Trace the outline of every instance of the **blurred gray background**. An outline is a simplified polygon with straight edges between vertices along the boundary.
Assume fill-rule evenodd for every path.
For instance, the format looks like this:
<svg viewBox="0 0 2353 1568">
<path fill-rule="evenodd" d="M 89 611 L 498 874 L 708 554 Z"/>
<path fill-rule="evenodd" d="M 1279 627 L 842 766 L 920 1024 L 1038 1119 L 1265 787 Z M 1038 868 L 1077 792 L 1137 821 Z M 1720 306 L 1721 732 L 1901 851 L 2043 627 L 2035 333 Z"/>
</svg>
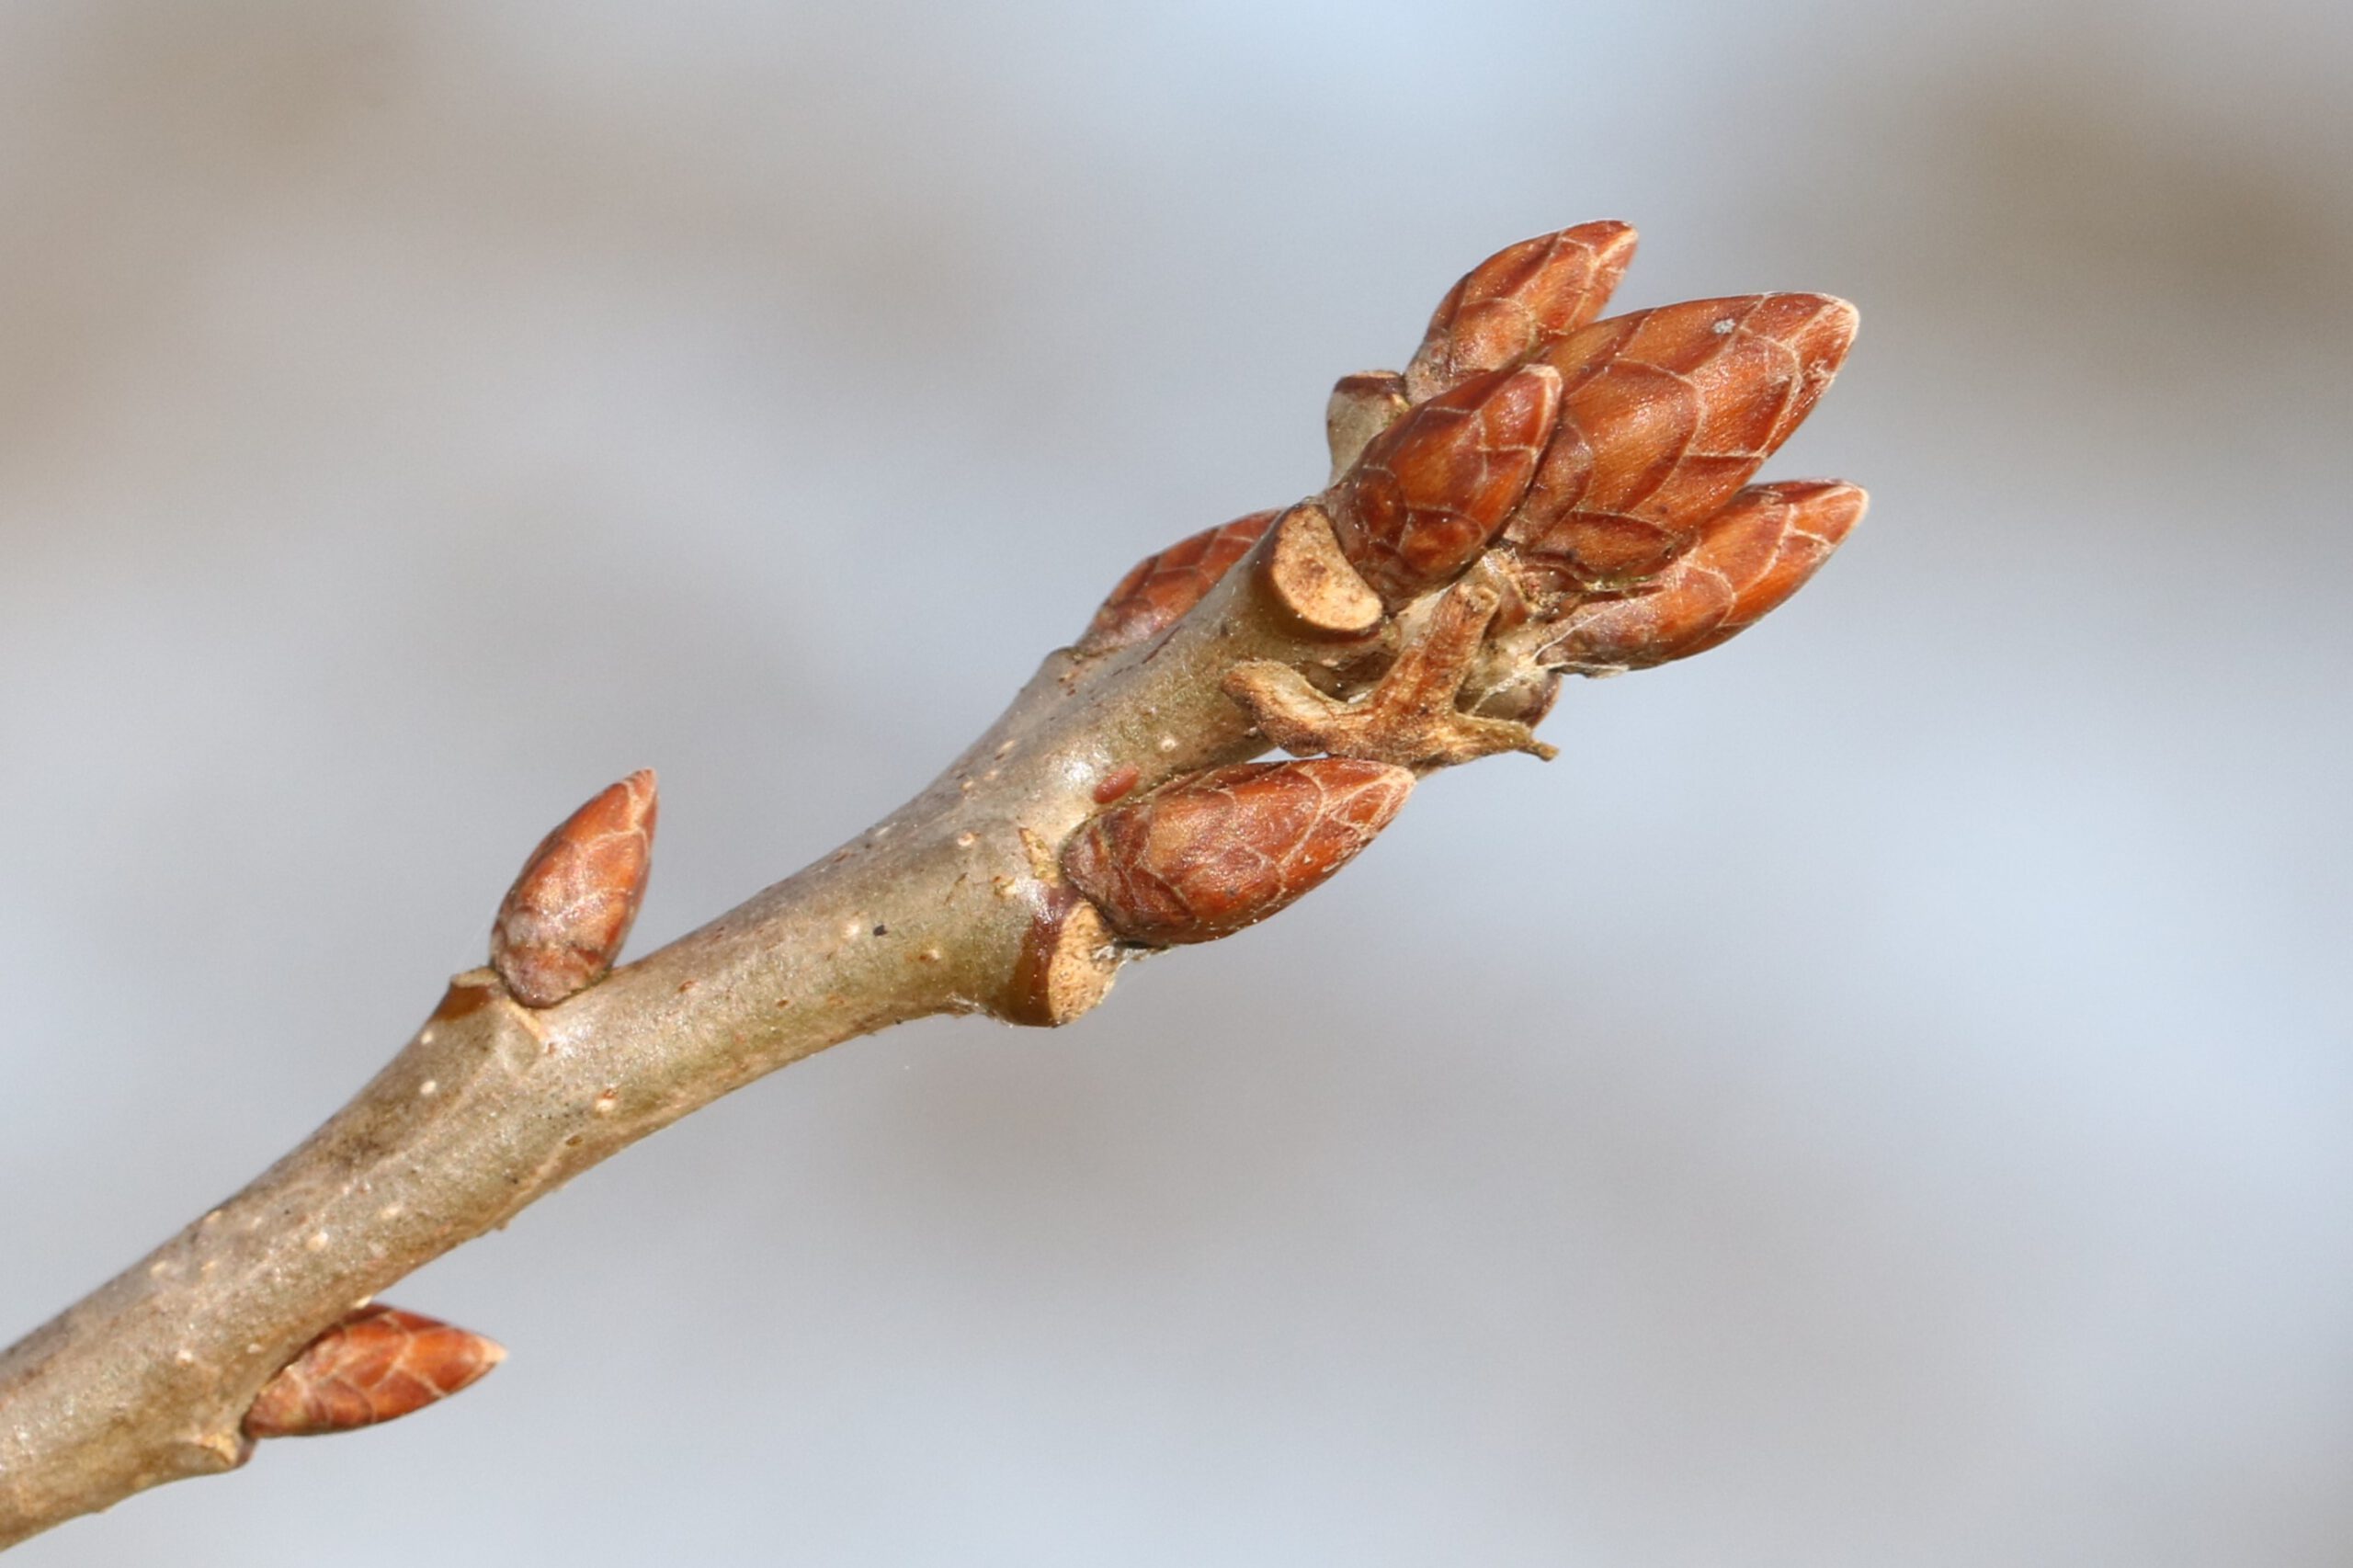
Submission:
<svg viewBox="0 0 2353 1568">
<path fill-rule="evenodd" d="M 25 1565 L 158 1563 L 2333 1565 L 2353 1560 L 2353 737 L 2346 366 L 2353 348 L 2353 25 L 2336 5 L 1198 4 L 1183 6 L 0 0 L 0 1340 L 15 1337 L 249 1177 L 370 1074 L 479 950 L 506 881 L 551 823 L 627 769 L 660 767 L 665 823 L 641 951 L 821 853 L 924 783 L 1136 557 L 1186 532 L 1317 487 L 1329 381 L 1404 357 L 1445 286 L 1506 241 L 1605 215 L 1645 233 L 1622 304 L 1785 287 L 1853 297 L 1865 332 L 1840 385 L 1770 472 L 1868 483 L 1871 519 L 1793 606 L 1709 658 L 1571 692 L 1549 727 L 1559 764 L 1506 759 L 1443 778 L 1335 889 L 1239 939 L 1129 971 L 1110 1006 L 1059 1034 L 942 1021 L 845 1047 L 722 1101 L 392 1293 L 506 1341 L 510 1364 L 449 1408 L 142 1497 L 24 1548 Z"/>
</svg>

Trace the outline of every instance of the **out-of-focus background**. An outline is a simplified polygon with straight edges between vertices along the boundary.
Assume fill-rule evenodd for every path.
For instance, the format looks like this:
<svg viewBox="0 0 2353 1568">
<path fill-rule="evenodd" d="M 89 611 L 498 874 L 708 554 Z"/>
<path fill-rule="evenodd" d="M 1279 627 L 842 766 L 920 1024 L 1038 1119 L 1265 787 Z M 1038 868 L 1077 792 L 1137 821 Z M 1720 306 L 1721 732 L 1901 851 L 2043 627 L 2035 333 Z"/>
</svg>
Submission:
<svg viewBox="0 0 2353 1568">
<path fill-rule="evenodd" d="M 511 1362 L 460 1402 L 374 1434 L 267 1447 L 244 1472 L 148 1494 L 24 1548 L 33 1564 L 1142 1564 L 2339 1565 L 2353 1558 L 2353 619 L 2345 366 L 2353 353 L 2353 25 L 2331 4 L 1200 4 L 1180 6 L 6 0 L 0 16 L 0 1340 L 14 1338 L 253 1175 L 374 1071 L 480 947 L 506 879 L 551 822 L 631 767 L 662 770 L 665 822 L 641 951 L 819 854 L 924 783 L 1136 557 L 1185 532 L 1317 487 L 1329 381 L 1406 355 L 1438 294 L 1492 248 L 1575 220 L 1623 216 L 1646 235 L 1622 304 L 1787 287 L 1853 297 L 1865 331 L 1839 386 L 1769 472 L 1866 483 L 1872 517 L 1798 601 L 1704 660 L 1572 691 L 1548 728 L 1565 756 L 1449 774 L 1339 883 L 1260 931 L 1129 971 L 1109 1006 L 1059 1034 L 942 1021 L 851 1045 L 755 1085 L 618 1160 L 392 1295 L 505 1340 Z"/>
</svg>

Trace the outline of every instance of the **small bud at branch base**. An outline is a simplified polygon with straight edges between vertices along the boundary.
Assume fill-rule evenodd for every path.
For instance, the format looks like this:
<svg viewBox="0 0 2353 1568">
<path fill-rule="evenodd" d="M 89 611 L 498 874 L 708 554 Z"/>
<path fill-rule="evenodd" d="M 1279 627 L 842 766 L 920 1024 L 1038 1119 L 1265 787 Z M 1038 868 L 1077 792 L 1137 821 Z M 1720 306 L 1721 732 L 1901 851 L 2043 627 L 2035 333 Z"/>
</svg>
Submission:
<svg viewBox="0 0 2353 1568">
<path fill-rule="evenodd" d="M 332 1434 L 395 1419 L 456 1393 L 485 1375 L 504 1359 L 505 1349 L 487 1338 L 421 1315 L 378 1304 L 357 1311 L 318 1336 L 265 1386 L 244 1419 L 244 1431 L 256 1438 Z"/>
<path fill-rule="evenodd" d="M 1137 563 L 1115 586 L 1073 649 L 1084 657 L 1101 654 L 1149 639 L 1181 619 L 1256 542 L 1279 514 L 1269 509 L 1191 535 Z"/>
</svg>

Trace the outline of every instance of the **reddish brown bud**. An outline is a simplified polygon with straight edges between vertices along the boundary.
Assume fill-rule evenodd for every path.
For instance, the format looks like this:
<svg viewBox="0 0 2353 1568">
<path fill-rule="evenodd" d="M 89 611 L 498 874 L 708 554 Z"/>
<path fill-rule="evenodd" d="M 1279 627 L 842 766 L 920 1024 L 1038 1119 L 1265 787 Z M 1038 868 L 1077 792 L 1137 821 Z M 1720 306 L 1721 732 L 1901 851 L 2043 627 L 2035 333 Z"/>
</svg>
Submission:
<svg viewBox="0 0 2353 1568">
<path fill-rule="evenodd" d="M 1595 672 L 1651 666 L 1701 652 L 1725 641 L 1790 597 L 1836 549 L 1864 514 L 1867 497 L 1859 487 L 1838 482 L 1793 482 L 1751 486 L 1703 526 L 1698 542 L 1662 573 L 1654 585 L 1623 597 L 1586 600 L 1563 616 L 1555 637 L 1538 655 L 1546 666 Z"/>
<path fill-rule="evenodd" d="M 1139 801 L 1105 812 L 1082 827 L 1063 852 L 1063 870 L 1123 937 L 1153 947 L 1215 940 L 1273 915 L 1324 881 L 1369 844 L 1400 810 L 1415 781 L 1407 768 L 1328 756 L 1302 761 L 1236 765 L 1182 778 Z"/>
<path fill-rule="evenodd" d="M 1857 312 L 1844 301 L 1811 294 L 1770 294 L 1687 302 L 1598 322 L 1554 344 L 1545 356 L 1565 377 L 1559 424 L 1524 501 L 1504 532 L 1527 563 L 1558 577 L 1560 586 L 1619 588 L 1659 572 L 1794 430 L 1835 375 L 1853 338 Z"/>
<path fill-rule="evenodd" d="M 1584 224 L 1516 244 L 1489 258 L 1457 283 L 1434 313 L 1422 344 L 1405 372 L 1406 396 L 1417 403 L 1474 375 L 1524 361 L 1597 316 L 1632 258 L 1636 232 L 1624 222 L 1608 221 Z"/>
<path fill-rule="evenodd" d="M 1558 414 L 1561 381 L 1550 365 L 1485 372 L 1417 406 L 1372 443 L 1332 494 L 1329 508 L 1340 547 L 1369 585 L 1393 608 L 1454 578 L 1476 561 L 1526 493 Z"/>
<path fill-rule="evenodd" d="M 1149 639 L 1174 623 L 1196 605 L 1256 543 L 1279 514 L 1267 510 L 1197 533 L 1139 562 L 1113 588 L 1074 648 L 1081 656 L 1100 654 Z"/>
<path fill-rule="evenodd" d="M 487 1338 L 420 1315 L 377 1304 L 353 1312 L 318 1336 L 261 1390 L 244 1420 L 245 1433 L 256 1438 L 336 1433 L 396 1419 L 455 1393 L 480 1379 L 503 1360 L 505 1349 Z"/>
<path fill-rule="evenodd" d="M 501 905 L 491 937 L 491 962 L 516 999 L 532 1007 L 550 1007 L 594 983 L 608 971 L 623 946 L 646 891 L 657 811 L 655 775 L 642 769 L 598 794 L 551 832 L 533 851 Z"/>
</svg>

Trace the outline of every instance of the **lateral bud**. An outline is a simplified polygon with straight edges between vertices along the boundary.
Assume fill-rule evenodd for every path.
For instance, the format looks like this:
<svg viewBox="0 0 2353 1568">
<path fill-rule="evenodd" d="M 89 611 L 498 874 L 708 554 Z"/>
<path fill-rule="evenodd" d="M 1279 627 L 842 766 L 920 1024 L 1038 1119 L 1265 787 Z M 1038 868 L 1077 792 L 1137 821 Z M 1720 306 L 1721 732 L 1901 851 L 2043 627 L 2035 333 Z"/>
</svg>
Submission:
<svg viewBox="0 0 2353 1568">
<path fill-rule="evenodd" d="M 1698 541 L 1643 590 L 1621 597 L 1586 600 L 1562 618 L 1537 655 L 1542 666 L 1596 674 L 1655 665 L 1711 649 L 1744 630 L 1794 594 L 1863 517 L 1868 497 L 1859 487 L 1841 482 L 1790 482 L 1749 486 L 1702 527 Z"/>
<path fill-rule="evenodd" d="M 1063 849 L 1063 869 L 1121 937 L 1157 948 L 1207 941 L 1233 934 L 1281 910 L 1332 876 L 1392 820 L 1412 790 L 1414 776 L 1406 767 L 1327 756 L 1305 760 L 1233 765 L 1179 778 L 1140 801 L 1104 812 L 1085 824 Z"/>
<path fill-rule="evenodd" d="M 1512 244 L 1480 264 L 1454 286 L 1437 309 L 1404 378 L 1406 398 L 1418 403 L 1477 374 L 1524 361 L 1598 316 L 1633 256 L 1637 237 L 1631 224 L 1606 220 L 1584 224 Z"/>
<path fill-rule="evenodd" d="M 646 892 L 658 806 L 655 774 L 642 769 L 600 792 L 546 836 L 529 857 L 502 904 L 491 933 L 491 963 L 516 999 L 533 1008 L 551 1007 L 595 983 L 609 971 L 625 942 Z"/>
<path fill-rule="evenodd" d="M 1268 509 L 1193 534 L 1135 564 L 1111 591 L 1073 648 L 1081 656 L 1098 655 L 1147 640 L 1181 619 L 1248 552 L 1279 515 Z"/>
<path fill-rule="evenodd" d="M 383 1305 L 372 1305 L 352 1312 L 314 1339 L 265 1385 L 244 1418 L 244 1431 L 255 1438 L 323 1435 L 347 1431 L 399 1418 L 463 1390 L 498 1366 L 506 1352 L 494 1341 L 428 1317 Z"/>
<path fill-rule="evenodd" d="M 1328 507 L 1341 549 L 1387 607 L 1393 609 L 1459 575 L 1477 560 L 1525 495 L 1556 423 L 1562 378 L 1549 364 L 1485 372 L 1417 405 L 1366 448 L 1357 463 L 1329 494 Z"/>
</svg>

